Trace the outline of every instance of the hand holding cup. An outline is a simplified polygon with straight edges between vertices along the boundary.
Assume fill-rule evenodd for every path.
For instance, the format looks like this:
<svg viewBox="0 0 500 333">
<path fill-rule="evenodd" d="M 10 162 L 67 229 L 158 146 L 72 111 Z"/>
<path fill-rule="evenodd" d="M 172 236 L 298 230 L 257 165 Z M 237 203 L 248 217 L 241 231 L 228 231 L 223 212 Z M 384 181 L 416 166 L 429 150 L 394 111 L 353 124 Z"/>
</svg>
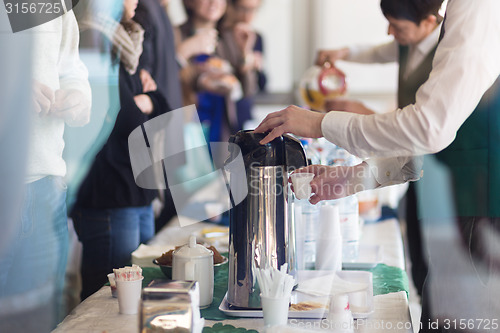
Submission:
<svg viewBox="0 0 500 333">
<path fill-rule="evenodd" d="M 309 199 L 312 193 L 312 189 L 310 183 L 313 179 L 315 175 L 314 173 L 304 173 L 294 172 L 290 177 L 292 181 L 294 192 L 297 199 L 301 200 L 305 199 Z"/>
</svg>

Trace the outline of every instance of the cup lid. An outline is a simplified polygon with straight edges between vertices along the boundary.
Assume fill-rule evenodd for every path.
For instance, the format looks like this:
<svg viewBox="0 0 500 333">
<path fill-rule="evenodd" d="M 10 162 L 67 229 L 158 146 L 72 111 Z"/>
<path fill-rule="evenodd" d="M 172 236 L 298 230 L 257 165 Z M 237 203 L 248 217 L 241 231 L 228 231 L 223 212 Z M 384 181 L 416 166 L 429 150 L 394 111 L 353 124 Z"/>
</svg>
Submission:
<svg viewBox="0 0 500 333">
<path fill-rule="evenodd" d="M 213 251 L 209 250 L 204 246 L 196 243 L 196 235 L 191 235 L 188 243 L 177 250 L 173 252 L 173 256 L 178 256 L 188 258 L 197 258 L 202 257 L 213 256 Z"/>
</svg>

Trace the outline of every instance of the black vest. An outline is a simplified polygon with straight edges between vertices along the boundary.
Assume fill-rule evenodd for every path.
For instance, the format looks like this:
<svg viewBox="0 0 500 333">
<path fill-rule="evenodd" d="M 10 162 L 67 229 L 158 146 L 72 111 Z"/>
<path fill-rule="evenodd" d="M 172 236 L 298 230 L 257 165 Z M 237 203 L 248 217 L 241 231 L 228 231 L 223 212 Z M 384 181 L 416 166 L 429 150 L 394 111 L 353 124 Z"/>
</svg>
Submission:
<svg viewBox="0 0 500 333">
<path fill-rule="evenodd" d="M 435 156 L 448 167 L 454 186 L 456 216 L 473 216 L 500 217 L 500 78 L 493 85 L 483 96 L 480 102 L 474 111 L 459 129 L 455 139 L 452 144 Z"/>
<path fill-rule="evenodd" d="M 494 85 L 487 91 L 474 111 L 459 129 L 455 139 L 448 147 L 434 156 L 448 167 L 453 185 L 453 189 L 455 208 L 454 216 L 479 216 L 500 217 L 500 79 L 497 80 Z M 408 59 L 408 47 L 400 46 L 400 63 L 398 95 L 398 106 L 401 108 L 414 103 L 417 90 L 427 79 L 432 69 L 432 61 L 436 48 L 432 50 L 422 63 L 405 81 L 403 75 Z"/>
<path fill-rule="evenodd" d="M 432 62 L 437 45 L 429 53 L 418 67 L 409 75 L 407 79 L 404 79 L 404 73 L 407 65 L 409 49 L 407 46 L 399 46 L 399 70 L 398 93 L 398 107 L 402 108 L 408 105 L 415 103 L 415 99 L 416 93 L 420 86 L 427 80 L 432 69 Z"/>
</svg>

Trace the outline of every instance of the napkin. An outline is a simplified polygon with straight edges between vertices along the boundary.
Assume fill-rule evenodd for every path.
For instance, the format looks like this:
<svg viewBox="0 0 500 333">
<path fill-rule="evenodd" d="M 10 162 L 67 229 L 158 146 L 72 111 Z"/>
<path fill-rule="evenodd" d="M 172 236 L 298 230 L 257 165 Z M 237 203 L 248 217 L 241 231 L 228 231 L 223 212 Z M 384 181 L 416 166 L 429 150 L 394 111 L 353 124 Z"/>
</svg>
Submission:
<svg viewBox="0 0 500 333">
<path fill-rule="evenodd" d="M 141 244 L 132 254 L 132 263 L 141 267 L 157 267 L 152 263 L 153 259 L 160 257 L 164 253 L 172 249 L 174 249 L 175 245 L 154 245 L 156 246 Z"/>
<path fill-rule="evenodd" d="M 341 278 L 336 274 L 332 274 L 305 280 L 300 282 L 296 290 L 305 293 L 316 296 L 324 296 L 333 295 L 356 292 L 361 291 L 368 289 L 368 285 L 364 283 L 351 282 Z"/>
</svg>

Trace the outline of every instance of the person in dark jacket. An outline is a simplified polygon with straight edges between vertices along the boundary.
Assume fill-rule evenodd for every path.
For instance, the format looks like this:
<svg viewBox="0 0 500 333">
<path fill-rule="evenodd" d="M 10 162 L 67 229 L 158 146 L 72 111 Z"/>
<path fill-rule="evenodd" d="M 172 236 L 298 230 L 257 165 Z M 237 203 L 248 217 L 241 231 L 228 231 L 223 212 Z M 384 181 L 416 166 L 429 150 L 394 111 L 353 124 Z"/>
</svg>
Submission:
<svg viewBox="0 0 500 333">
<path fill-rule="evenodd" d="M 180 67 L 177 61 L 176 56 L 173 28 L 166 11 L 168 0 L 140 0 L 134 18 L 144 29 L 143 53 L 140 58 L 140 75 L 144 90 L 156 87 L 165 97 L 170 111 L 183 107 L 181 84 L 179 74 Z M 157 232 L 177 213 L 167 183 L 167 189 L 158 193 L 163 207 L 155 222 L 155 228 Z M 165 141 L 169 144 L 175 144 L 178 151 L 183 151 L 184 144 L 183 135 L 183 115 L 178 112 L 172 114 L 171 121 L 176 124 L 168 128 L 177 130 L 166 133 Z M 182 166 L 185 162 L 185 154 L 178 154 L 173 166 Z"/>
<path fill-rule="evenodd" d="M 142 39 L 139 43 L 135 43 L 137 49 L 132 52 L 117 52 L 120 59 L 119 79 L 120 101 L 120 109 L 113 128 L 107 141 L 97 155 L 87 176 L 80 187 L 72 215 L 79 238 L 83 246 L 81 273 L 82 273 L 82 289 L 81 296 L 83 300 L 99 289 L 107 280 L 107 276 L 112 270 L 129 264 L 131 254 L 140 244 L 149 240 L 154 234 L 154 218 L 152 202 L 157 195 L 157 191 L 144 189 L 136 185 L 129 156 L 128 138 L 131 132 L 145 122 L 167 111 L 168 107 L 165 99 L 159 90 L 144 91 L 140 76 L 139 58 L 134 56 L 142 52 Z M 132 18 L 135 13 L 136 2 L 132 0 L 124 0 L 124 12 L 121 24 L 127 32 L 143 30 Z M 126 34 L 116 39 L 127 40 Z"/>
</svg>

